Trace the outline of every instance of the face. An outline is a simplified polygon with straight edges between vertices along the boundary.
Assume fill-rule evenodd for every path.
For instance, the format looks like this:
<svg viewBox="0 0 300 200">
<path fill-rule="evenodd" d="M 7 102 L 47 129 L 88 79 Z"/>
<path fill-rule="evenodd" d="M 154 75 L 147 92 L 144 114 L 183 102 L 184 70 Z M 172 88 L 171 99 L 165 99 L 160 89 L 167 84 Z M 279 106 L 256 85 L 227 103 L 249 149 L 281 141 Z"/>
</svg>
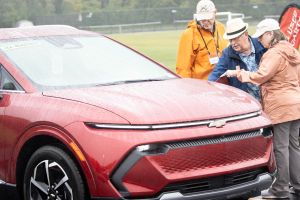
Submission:
<svg viewBox="0 0 300 200">
<path fill-rule="evenodd" d="M 266 32 L 258 38 L 258 39 L 265 48 L 269 48 L 270 46 L 271 41 L 273 38 L 273 32 L 271 31 L 267 31 L 269 32 Z"/>
<path fill-rule="evenodd" d="M 229 40 L 232 47 L 236 52 L 242 53 L 249 50 L 248 47 L 249 49 L 248 40 L 248 33 L 246 32 L 237 37 Z M 250 47 L 251 49 L 251 46 Z"/>
<path fill-rule="evenodd" d="M 213 27 L 215 20 L 215 13 L 212 19 L 204 20 L 200 20 L 199 22 L 201 27 L 207 30 L 212 30 L 213 28 Z"/>
</svg>

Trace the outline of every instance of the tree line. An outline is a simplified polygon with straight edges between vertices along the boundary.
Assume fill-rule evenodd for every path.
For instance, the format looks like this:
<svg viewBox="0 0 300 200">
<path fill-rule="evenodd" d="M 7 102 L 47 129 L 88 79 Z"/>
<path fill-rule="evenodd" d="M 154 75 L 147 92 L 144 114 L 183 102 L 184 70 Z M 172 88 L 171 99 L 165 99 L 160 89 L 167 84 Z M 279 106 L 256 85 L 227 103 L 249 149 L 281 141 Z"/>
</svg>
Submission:
<svg viewBox="0 0 300 200">
<path fill-rule="evenodd" d="M 97 12 L 113 10 L 124 10 L 154 8 L 164 8 L 168 7 L 173 8 L 194 8 L 199 0 L 0 0 L 1 5 L 0 8 L 0 27 L 11 27 L 18 21 L 22 19 L 32 20 L 40 16 L 65 15 L 69 14 L 89 12 L 93 13 Z M 290 0 L 231 0 L 233 1 L 225 0 L 213 0 L 217 7 L 232 6 L 243 9 L 243 6 L 251 4 L 256 5 L 268 5 L 272 6 L 273 4 L 286 2 L 287 4 L 291 2 Z"/>
</svg>

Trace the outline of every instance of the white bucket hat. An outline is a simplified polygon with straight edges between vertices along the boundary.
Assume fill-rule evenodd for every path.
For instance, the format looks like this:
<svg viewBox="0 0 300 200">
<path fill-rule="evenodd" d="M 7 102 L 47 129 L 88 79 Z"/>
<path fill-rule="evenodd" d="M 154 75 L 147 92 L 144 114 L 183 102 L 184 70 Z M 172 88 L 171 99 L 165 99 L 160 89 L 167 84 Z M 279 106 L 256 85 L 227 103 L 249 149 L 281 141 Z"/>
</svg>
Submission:
<svg viewBox="0 0 300 200">
<path fill-rule="evenodd" d="M 197 5 L 196 10 L 196 14 L 194 14 L 194 19 L 198 21 L 201 20 L 206 20 L 213 19 L 214 16 L 216 11 L 216 8 L 214 4 L 211 0 L 200 0 Z"/>
<path fill-rule="evenodd" d="M 246 23 L 241 19 L 243 18 L 233 18 L 235 19 L 228 20 L 226 24 L 226 31 L 223 36 L 224 39 L 229 39 L 227 40 L 233 39 L 239 36 L 245 32 L 247 31 L 248 27 L 248 23 Z"/>
<path fill-rule="evenodd" d="M 280 30 L 280 28 L 279 24 L 276 20 L 272 19 L 265 19 L 258 23 L 258 24 L 256 28 L 256 32 L 251 36 L 257 38 L 264 34 L 266 32 L 276 30 Z"/>
</svg>

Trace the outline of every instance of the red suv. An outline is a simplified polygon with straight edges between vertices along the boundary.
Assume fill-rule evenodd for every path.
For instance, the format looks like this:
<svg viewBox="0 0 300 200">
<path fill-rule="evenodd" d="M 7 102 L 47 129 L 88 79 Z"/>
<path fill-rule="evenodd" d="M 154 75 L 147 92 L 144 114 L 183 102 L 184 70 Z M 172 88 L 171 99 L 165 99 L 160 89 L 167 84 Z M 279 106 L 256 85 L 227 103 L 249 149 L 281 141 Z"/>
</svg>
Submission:
<svg viewBox="0 0 300 200">
<path fill-rule="evenodd" d="M 93 199 L 114 200 L 136 199 L 159 200 L 228 199 L 234 197 L 249 196 L 269 187 L 276 168 L 272 152 L 272 134 L 269 121 L 257 101 L 244 92 L 228 86 L 216 83 L 191 79 L 182 79 L 164 67 L 121 44 L 96 33 L 83 31 L 69 26 L 38 26 L 0 30 L 0 186 L 14 191 L 24 200 L 84 200 Z"/>
</svg>

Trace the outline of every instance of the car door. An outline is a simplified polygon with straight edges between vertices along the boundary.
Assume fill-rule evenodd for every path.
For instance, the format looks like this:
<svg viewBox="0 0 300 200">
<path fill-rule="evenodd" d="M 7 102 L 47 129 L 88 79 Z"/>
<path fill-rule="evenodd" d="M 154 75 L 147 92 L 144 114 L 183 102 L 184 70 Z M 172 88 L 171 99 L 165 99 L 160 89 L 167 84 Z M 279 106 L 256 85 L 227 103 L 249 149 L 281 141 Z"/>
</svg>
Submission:
<svg viewBox="0 0 300 200">
<path fill-rule="evenodd" d="M 4 166 L 3 161 L 4 163 L 4 151 L 5 151 L 3 133 L 3 120 L 5 105 L 5 93 L 4 95 L 1 89 L 0 92 L 0 184 L 2 179 L 3 181 L 5 177 L 3 166 Z M 0 82 L 1 84 L 2 76 L 1 72 L 2 67 L 0 67 Z"/>
<path fill-rule="evenodd" d="M 6 171 L 8 162 L 6 157 L 5 153 L 7 150 L 8 145 L 10 145 L 9 130 L 5 125 L 5 121 L 7 117 L 6 115 L 5 117 L 5 112 L 6 108 L 10 105 L 11 100 L 11 96 L 13 95 L 20 90 L 21 87 L 18 84 L 0 63 L 0 183 L 5 180 Z"/>
</svg>

